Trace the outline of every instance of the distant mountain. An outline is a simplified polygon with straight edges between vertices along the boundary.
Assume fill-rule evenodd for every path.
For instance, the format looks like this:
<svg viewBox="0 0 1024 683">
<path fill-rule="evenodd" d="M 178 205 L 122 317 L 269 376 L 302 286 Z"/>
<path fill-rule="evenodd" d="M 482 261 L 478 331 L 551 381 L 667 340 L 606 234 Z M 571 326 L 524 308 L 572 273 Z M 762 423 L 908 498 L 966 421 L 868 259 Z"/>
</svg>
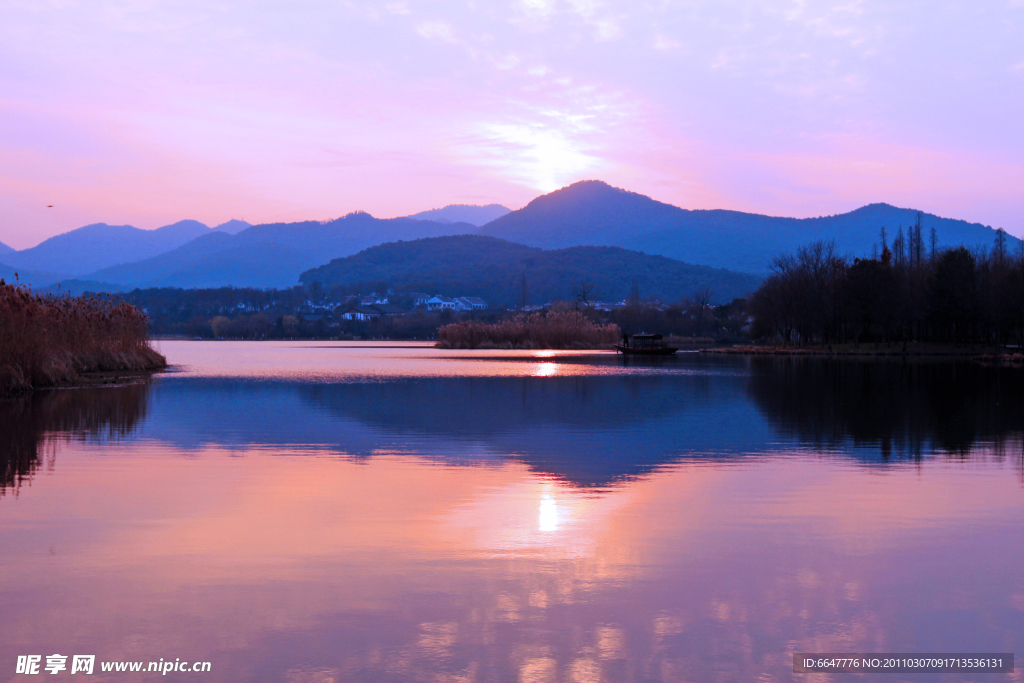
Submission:
<svg viewBox="0 0 1024 683">
<path fill-rule="evenodd" d="M 289 287 L 298 284 L 298 274 L 312 267 L 383 242 L 473 231 L 477 227 L 467 224 L 444 224 L 407 218 L 377 219 L 364 212 L 356 212 L 330 222 L 279 223 L 252 226 L 235 235 L 222 232 L 210 232 L 173 250 L 145 260 L 104 269 L 90 274 L 89 279 L 132 287 L 176 286 L 185 288 L 230 286 L 269 288 Z"/>
<path fill-rule="evenodd" d="M 12 266 L 59 273 L 74 276 L 86 274 L 121 263 L 126 263 L 148 258 L 175 248 L 211 231 L 208 227 L 196 221 L 186 220 L 154 230 L 144 230 L 127 225 L 115 226 L 102 223 L 90 225 L 50 238 L 35 247 L 3 256 L 3 261 Z"/>
<path fill-rule="evenodd" d="M 841 251 L 855 257 L 869 255 L 880 241 L 879 230 L 885 225 L 891 241 L 901 226 L 905 230 L 916 221 L 917 211 L 875 203 L 845 214 L 807 219 L 781 218 L 723 210 L 688 210 L 654 200 L 646 196 L 612 187 L 601 181 L 582 181 L 535 199 L 526 206 L 501 217 L 484 226 L 478 233 L 547 249 L 583 245 L 609 245 L 644 251 L 694 263 L 764 274 L 772 257 L 819 239 L 835 239 Z M 926 239 L 932 226 L 936 229 L 939 245 L 991 246 L 996 235 L 992 227 L 925 214 L 921 215 Z"/>
<path fill-rule="evenodd" d="M 428 220 L 443 223 L 466 223 L 476 226 L 481 226 L 509 213 L 510 209 L 498 204 L 481 205 L 472 205 L 452 204 L 439 209 L 434 209 L 414 214 L 407 217 L 418 220 Z"/>
<path fill-rule="evenodd" d="M 19 283 L 29 285 L 34 289 L 47 287 L 63 279 L 62 275 L 17 267 L 0 263 L 0 279 L 4 279 L 8 283 Z"/>
<path fill-rule="evenodd" d="M 230 234 L 236 234 L 252 226 L 252 224 L 242 220 L 232 219 L 211 229 L 218 232 L 224 232 Z"/>
<path fill-rule="evenodd" d="M 460 235 L 383 244 L 304 272 L 299 279 L 304 283 L 318 281 L 326 286 L 366 284 L 370 288 L 382 281 L 396 290 L 482 297 L 491 304 L 514 305 L 519 301 L 523 274 L 526 278 L 529 303 L 542 303 L 557 299 L 572 300 L 574 287 L 583 280 L 594 284 L 593 297 L 604 301 L 617 301 L 628 297 L 634 278 L 643 297 L 654 296 L 673 301 L 692 294 L 697 288 L 710 287 L 716 303 L 747 295 L 759 285 L 761 278 L 754 275 L 690 264 L 660 256 L 653 256 L 614 247 L 576 247 L 548 251 L 491 237 L 476 235 Z"/>
<path fill-rule="evenodd" d="M 10 253 L 14 253 L 16 250 L 1 242 L 0 243 L 0 256 Z"/>
<path fill-rule="evenodd" d="M 129 292 L 131 288 L 108 283 L 85 279 L 65 279 L 50 285 L 44 288 L 48 293 L 61 295 L 66 294 L 73 296 L 78 296 L 84 293 L 116 293 Z"/>
<path fill-rule="evenodd" d="M 153 231 L 98 223 L 53 237 L 33 248 L 17 252 L 0 244 L 0 262 L 25 274 L 32 271 L 37 287 L 75 278 L 120 288 L 160 286 L 199 287 L 237 286 L 284 287 L 295 285 L 300 272 L 387 242 L 472 233 L 545 249 L 559 249 L 578 246 L 611 246 L 734 271 L 764 274 L 772 257 L 818 239 L 835 239 L 843 255 L 868 256 L 879 241 L 879 229 L 885 225 L 891 242 L 900 227 L 905 230 L 917 220 L 917 211 L 875 203 L 842 215 L 805 219 L 781 218 L 724 210 L 687 210 L 596 181 L 583 181 L 539 197 L 515 212 L 496 204 L 486 206 L 452 205 L 403 218 L 378 219 L 360 211 L 333 221 L 251 225 L 236 218 L 212 229 L 196 221 L 182 221 Z M 922 214 L 925 240 L 934 226 L 940 246 L 992 246 L 996 232 L 983 225 Z M 1012 247 L 1020 241 L 1009 236 Z"/>
</svg>

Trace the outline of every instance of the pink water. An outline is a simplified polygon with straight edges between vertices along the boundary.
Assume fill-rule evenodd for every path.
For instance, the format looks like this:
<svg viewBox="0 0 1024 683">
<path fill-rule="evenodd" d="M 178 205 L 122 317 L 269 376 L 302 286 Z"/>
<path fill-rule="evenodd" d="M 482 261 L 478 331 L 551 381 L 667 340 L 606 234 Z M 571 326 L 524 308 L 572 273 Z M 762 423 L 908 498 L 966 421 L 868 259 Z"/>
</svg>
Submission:
<svg viewBox="0 0 1024 683">
<path fill-rule="evenodd" d="M 766 403 L 780 371 L 742 361 L 681 358 L 668 364 L 627 365 L 610 354 L 438 351 L 422 345 L 163 342 L 163 351 L 177 367 L 144 391 L 125 432 L 111 435 L 103 423 L 75 431 L 43 430 L 37 463 L 7 483 L 0 507 L 0 681 L 30 680 L 14 673 L 18 654 L 97 654 L 97 661 L 179 659 L 212 662 L 210 673 L 95 673 L 89 680 L 344 681 L 780 681 L 806 678 L 792 672 L 792 652 L 1012 652 L 1024 645 L 1024 491 L 1020 423 L 979 424 L 969 448 L 952 453 L 917 414 L 919 448 L 886 457 L 855 430 L 825 444 L 807 434 L 838 429 L 841 420 L 807 425 Z M 889 675 L 886 680 L 979 680 L 977 675 Z M 981 680 L 1022 680 L 1018 674 L 985 674 Z M 106 421 L 122 426 L 123 405 Z M 1018 392 L 1006 388 L 1002 402 L 1019 401 Z"/>
</svg>

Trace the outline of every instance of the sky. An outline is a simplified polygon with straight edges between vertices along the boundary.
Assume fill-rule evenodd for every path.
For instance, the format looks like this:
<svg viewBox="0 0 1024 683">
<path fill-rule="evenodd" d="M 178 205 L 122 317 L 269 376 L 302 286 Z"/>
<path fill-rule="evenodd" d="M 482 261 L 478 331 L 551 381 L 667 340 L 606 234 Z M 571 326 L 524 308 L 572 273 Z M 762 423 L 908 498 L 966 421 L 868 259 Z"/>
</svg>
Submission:
<svg viewBox="0 0 1024 683">
<path fill-rule="evenodd" d="M 1024 0 L 842 0 L 632 0 L 628 2 L 589 0 L 299 0 L 282 1 L 0 0 L 0 241 L 19 249 L 85 224 L 100 222 L 154 228 L 189 217 L 213 225 L 236 217 L 253 223 L 332 218 L 360 209 L 379 217 L 400 216 L 453 203 L 524 205 L 534 197 L 579 180 L 596 179 L 690 209 L 724 208 L 797 218 L 841 213 L 877 201 L 1024 232 Z"/>
</svg>

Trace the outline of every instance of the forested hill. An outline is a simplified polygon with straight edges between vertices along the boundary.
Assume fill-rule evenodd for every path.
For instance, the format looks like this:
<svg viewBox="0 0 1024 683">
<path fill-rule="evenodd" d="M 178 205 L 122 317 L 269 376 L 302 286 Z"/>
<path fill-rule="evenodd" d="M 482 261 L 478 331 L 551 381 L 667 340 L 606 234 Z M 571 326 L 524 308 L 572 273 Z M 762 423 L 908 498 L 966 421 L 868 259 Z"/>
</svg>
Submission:
<svg viewBox="0 0 1024 683">
<path fill-rule="evenodd" d="M 580 282 L 592 283 L 591 299 L 618 301 L 629 296 L 634 279 L 643 298 L 653 296 L 674 302 L 704 287 L 711 288 L 714 302 L 726 302 L 753 292 L 762 280 L 759 276 L 692 264 L 615 247 L 576 247 L 554 250 L 545 250 L 486 236 L 461 235 L 394 242 L 374 247 L 304 272 L 299 278 L 305 285 L 317 280 L 327 287 L 335 285 L 369 291 L 383 286 L 400 291 L 416 291 L 457 296 L 480 296 L 492 305 L 513 306 L 520 302 L 523 274 L 526 279 L 528 303 L 537 304 L 559 299 L 572 300 Z"/>
<path fill-rule="evenodd" d="M 870 256 L 884 225 L 891 240 L 917 222 L 918 212 L 881 203 L 871 204 L 844 214 L 803 219 L 776 217 L 725 210 L 688 210 L 594 180 L 579 182 L 535 199 L 526 206 L 487 223 L 479 233 L 543 248 L 561 248 L 578 245 L 601 245 L 618 246 L 696 263 L 757 273 L 767 273 L 771 258 L 817 240 L 835 240 L 841 254 L 857 257 Z M 996 231 L 988 226 L 922 213 L 921 219 L 926 240 L 934 227 L 940 248 L 949 246 L 992 247 Z"/>
</svg>

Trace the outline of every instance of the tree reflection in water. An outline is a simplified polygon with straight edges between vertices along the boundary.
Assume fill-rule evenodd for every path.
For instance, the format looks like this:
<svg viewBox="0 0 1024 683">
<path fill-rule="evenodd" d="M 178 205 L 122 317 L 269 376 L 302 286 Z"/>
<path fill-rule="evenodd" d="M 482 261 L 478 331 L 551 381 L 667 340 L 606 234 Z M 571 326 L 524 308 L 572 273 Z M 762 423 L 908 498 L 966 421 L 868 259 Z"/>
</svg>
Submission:
<svg viewBox="0 0 1024 683">
<path fill-rule="evenodd" d="M 965 457 L 978 445 L 1001 446 L 1020 438 L 1024 424 L 1024 371 L 1014 367 L 988 366 L 973 362 L 787 358 L 758 358 L 751 361 L 750 392 L 757 405 L 775 429 L 785 436 L 819 447 L 840 448 L 849 445 L 878 448 L 882 460 L 916 458 L 936 452 Z"/>
<path fill-rule="evenodd" d="M 145 418 L 150 387 L 148 381 L 125 386 L 38 391 L 27 397 L 10 401 L 0 401 L 0 497 L 12 490 L 16 495 L 22 483 L 29 480 L 45 460 L 52 468 L 56 443 L 63 440 L 98 442 L 120 439 L 132 433 Z"/>
</svg>

